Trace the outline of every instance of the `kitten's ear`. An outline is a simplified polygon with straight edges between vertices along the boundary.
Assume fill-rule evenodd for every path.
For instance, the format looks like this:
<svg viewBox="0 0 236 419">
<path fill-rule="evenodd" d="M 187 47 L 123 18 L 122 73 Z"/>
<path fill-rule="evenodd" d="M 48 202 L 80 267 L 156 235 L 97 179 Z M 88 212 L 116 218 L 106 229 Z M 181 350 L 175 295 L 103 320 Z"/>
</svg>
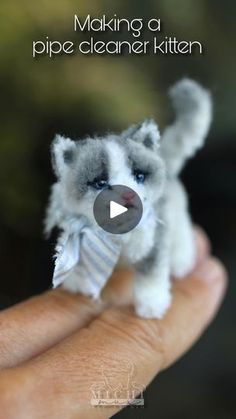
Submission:
<svg viewBox="0 0 236 419">
<path fill-rule="evenodd" d="M 75 156 L 76 146 L 75 142 L 70 139 L 57 134 L 54 139 L 52 145 L 51 149 L 52 161 L 52 165 L 55 173 L 57 177 L 61 177 L 67 167 L 73 163 Z"/>
<path fill-rule="evenodd" d="M 159 147 L 160 137 L 160 135 L 158 127 L 154 120 L 150 119 L 151 120 L 146 120 L 140 124 L 131 127 L 127 130 L 124 133 L 126 137 L 129 137 L 138 142 L 142 143 L 148 148 L 154 149 L 155 148 Z"/>
</svg>

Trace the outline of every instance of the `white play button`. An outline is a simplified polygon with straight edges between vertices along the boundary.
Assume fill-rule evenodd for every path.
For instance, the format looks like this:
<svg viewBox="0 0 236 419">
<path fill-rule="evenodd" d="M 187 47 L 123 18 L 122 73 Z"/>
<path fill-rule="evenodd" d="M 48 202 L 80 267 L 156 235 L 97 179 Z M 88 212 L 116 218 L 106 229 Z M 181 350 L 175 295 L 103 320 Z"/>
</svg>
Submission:
<svg viewBox="0 0 236 419">
<path fill-rule="evenodd" d="M 143 209 L 141 200 L 136 192 L 124 185 L 112 185 L 112 187 L 106 188 L 99 193 L 96 198 L 94 203 L 93 210 L 94 217 L 98 225 L 106 231 L 106 232 L 114 234 L 123 234 L 127 233 L 136 227 L 142 218 Z"/>
<path fill-rule="evenodd" d="M 114 201 L 110 201 L 110 219 L 112 219 L 128 211 L 128 209 L 122 205 L 121 205 Z"/>
</svg>

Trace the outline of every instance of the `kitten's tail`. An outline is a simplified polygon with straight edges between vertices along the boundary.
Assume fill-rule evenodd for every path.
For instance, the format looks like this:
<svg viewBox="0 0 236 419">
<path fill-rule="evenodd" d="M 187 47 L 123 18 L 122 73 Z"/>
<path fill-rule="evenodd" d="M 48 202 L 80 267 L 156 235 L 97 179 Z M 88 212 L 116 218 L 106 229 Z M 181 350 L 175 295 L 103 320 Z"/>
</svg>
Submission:
<svg viewBox="0 0 236 419">
<path fill-rule="evenodd" d="M 161 146 L 162 154 L 166 162 L 167 169 L 167 173 L 172 176 L 178 175 L 186 160 L 194 155 L 198 149 L 202 147 L 210 126 L 212 118 L 212 102 L 210 93 L 202 87 L 196 82 L 189 79 L 183 79 L 175 84 L 170 90 L 169 93 L 176 116 L 174 123 L 166 128 L 163 134 Z"/>
</svg>

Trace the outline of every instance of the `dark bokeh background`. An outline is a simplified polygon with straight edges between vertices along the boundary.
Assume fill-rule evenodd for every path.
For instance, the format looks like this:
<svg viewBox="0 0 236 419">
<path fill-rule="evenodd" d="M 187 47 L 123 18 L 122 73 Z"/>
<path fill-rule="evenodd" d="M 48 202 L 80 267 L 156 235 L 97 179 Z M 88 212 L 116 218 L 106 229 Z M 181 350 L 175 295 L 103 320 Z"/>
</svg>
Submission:
<svg viewBox="0 0 236 419">
<path fill-rule="evenodd" d="M 235 249 L 236 241 L 236 149 L 235 126 L 236 67 L 235 46 L 236 38 L 235 23 L 236 3 L 232 0 L 197 0 L 156 0 L 117 1 L 115 5 L 107 0 L 94 0 L 89 6 L 85 0 L 60 0 L 56 2 L 23 0 L 1 0 L 0 11 L 0 63 L 1 114 L 0 167 L 0 221 L 1 225 L 0 250 L 1 281 L 0 286 L 0 306 L 4 307 L 50 286 L 52 263 L 53 242 L 47 243 L 42 239 L 42 221 L 50 183 L 54 180 L 50 168 L 49 145 L 56 131 L 75 138 L 108 130 L 119 130 L 148 116 L 154 116 L 162 128 L 171 116 L 166 96 L 167 87 L 176 80 L 186 75 L 196 79 L 211 89 L 215 102 L 214 121 L 206 146 L 184 171 L 183 178 L 189 192 L 193 217 L 195 221 L 203 226 L 211 238 L 213 245 L 213 252 L 224 261 L 229 271 L 230 283 L 226 300 L 216 320 L 198 344 L 175 366 L 158 377 L 146 391 L 146 409 L 129 409 L 116 416 L 125 418 L 142 417 L 166 419 L 172 417 L 214 419 L 236 418 L 236 405 L 234 391 L 236 387 L 235 285 L 236 269 Z M 31 41 L 46 37 L 63 40 L 69 39 L 80 40 L 79 35 L 73 34 L 73 13 L 84 16 L 90 13 L 95 17 L 104 13 L 111 16 L 115 13 L 121 17 L 159 17 L 163 20 L 164 35 L 175 35 L 181 39 L 201 40 L 205 48 L 205 56 L 116 56 L 88 57 L 80 55 L 50 59 L 43 57 L 35 61 L 31 56 Z M 108 39 L 109 34 L 96 37 Z"/>
</svg>

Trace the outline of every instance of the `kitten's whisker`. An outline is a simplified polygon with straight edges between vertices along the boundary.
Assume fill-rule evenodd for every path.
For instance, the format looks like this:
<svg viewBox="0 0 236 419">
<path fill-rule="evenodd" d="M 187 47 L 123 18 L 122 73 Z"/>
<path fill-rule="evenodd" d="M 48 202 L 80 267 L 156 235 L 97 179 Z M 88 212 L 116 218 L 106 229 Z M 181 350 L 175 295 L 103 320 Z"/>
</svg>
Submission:
<svg viewBox="0 0 236 419">
<path fill-rule="evenodd" d="M 164 225 L 165 225 L 165 222 L 157 217 L 156 216 L 156 220 L 159 224 Z"/>
</svg>

